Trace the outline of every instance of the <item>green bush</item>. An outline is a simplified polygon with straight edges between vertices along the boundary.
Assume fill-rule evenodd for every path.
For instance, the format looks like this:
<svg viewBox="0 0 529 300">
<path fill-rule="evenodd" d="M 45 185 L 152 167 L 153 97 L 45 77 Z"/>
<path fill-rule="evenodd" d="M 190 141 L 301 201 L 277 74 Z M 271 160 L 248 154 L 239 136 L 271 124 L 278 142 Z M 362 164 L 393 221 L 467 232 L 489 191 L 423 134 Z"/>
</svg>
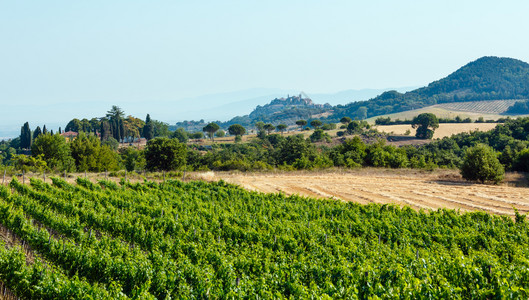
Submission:
<svg viewBox="0 0 529 300">
<path fill-rule="evenodd" d="M 461 174 L 466 180 L 473 181 L 479 181 L 483 183 L 489 181 L 496 183 L 496 184 L 502 181 L 505 173 L 503 165 L 499 161 L 496 154 L 492 148 L 483 144 L 479 144 L 466 150 L 464 159 L 460 169 Z"/>
</svg>

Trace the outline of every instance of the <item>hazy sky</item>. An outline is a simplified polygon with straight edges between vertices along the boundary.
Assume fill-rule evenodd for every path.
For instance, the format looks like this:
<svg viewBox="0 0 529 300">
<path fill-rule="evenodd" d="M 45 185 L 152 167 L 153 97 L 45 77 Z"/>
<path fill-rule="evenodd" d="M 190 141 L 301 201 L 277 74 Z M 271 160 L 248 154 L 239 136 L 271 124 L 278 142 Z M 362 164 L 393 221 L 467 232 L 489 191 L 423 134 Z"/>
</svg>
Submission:
<svg viewBox="0 0 529 300">
<path fill-rule="evenodd" d="M 529 1 L 345 1 L 289 1 L 283 0 L 245 1 L 111 1 L 52 1 L 0 0 L 0 103 L 37 104 L 41 105 L 83 101 L 99 101 L 111 103 L 117 101 L 175 100 L 202 95 L 253 88 L 274 88 L 305 91 L 309 93 L 326 93 L 349 89 L 421 86 L 445 76 L 470 61 L 486 55 L 506 56 L 529 61 Z"/>
</svg>

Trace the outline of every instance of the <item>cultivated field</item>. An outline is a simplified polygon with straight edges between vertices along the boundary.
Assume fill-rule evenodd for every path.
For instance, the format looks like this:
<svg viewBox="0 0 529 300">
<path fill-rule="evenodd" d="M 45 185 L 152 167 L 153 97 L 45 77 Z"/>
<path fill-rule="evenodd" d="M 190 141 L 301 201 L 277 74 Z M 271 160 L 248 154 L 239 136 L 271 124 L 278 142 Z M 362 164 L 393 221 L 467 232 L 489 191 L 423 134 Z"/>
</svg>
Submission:
<svg viewBox="0 0 529 300">
<path fill-rule="evenodd" d="M 439 118 L 454 118 L 458 116 L 462 118 L 468 118 L 475 120 L 482 116 L 486 120 L 494 120 L 507 117 L 501 114 L 506 111 L 509 106 L 520 100 L 497 100 L 493 101 L 475 101 L 471 102 L 449 103 L 439 104 L 418 109 L 381 116 L 378 116 L 367 119 L 368 122 L 374 123 L 377 118 L 382 117 L 390 117 L 391 119 L 410 120 L 422 113 L 433 113 Z M 511 116 L 514 117 L 524 117 L 528 115 L 520 115 L 518 116 Z"/>
<path fill-rule="evenodd" d="M 464 132 L 476 131 L 488 131 L 493 129 L 498 123 L 442 123 L 444 124 L 439 124 L 439 128 L 435 130 L 434 134 L 434 138 L 441 138 Z M 410 136 L 415 136 L 415 131 L 417 131 L 410 126 L 412 125 L 385 125 L 383 126 L 376 126 L 375 128 L 382 132 L 390 133 L 398 135 L 403 135 L 408 130 L 410 130 Z"/>
<path fill-rule="evenodd" d="M 449 110 L 471 112 L 477 113 L 494 114 L 500 114 L 505 112 L 511 106 L 516 102 L 522 100 L 495 100 L 491 101 L 482 101 L 462 102 L 446 103 L 435 105 L 435 107 L 443 108 Z"/>
<path fill-rule="evenodd" d="M 415 209 L 436 209 L 441 208 L 458 209 L 465 211 L 480 210 L 495 214 L 514 216 L 513 206 L 517 208 L 521 213 L 529 213 L 529 189 L 525 187 L 519 187 L 513 186 L 524 181 L 523 176 L 515 174 L 508 174 L 506 184 L 500 185 L 492 185 L 472 184 L 462 181 L 456 170 L 441 170 L 433 172 L 410 170 L 397 170 L 363 169 L 344 173 L 293 173 L 271 174 L 215 174 L 216 179 L 223 179 L 229 182 L 240 185 L 248 189 L 272 193 L 281 192 L 288 195 L 293 194 L 322 198 L 333 198 L 361 203 L 391 203 L 403 206 L 408 205 Z"/>
</svg>

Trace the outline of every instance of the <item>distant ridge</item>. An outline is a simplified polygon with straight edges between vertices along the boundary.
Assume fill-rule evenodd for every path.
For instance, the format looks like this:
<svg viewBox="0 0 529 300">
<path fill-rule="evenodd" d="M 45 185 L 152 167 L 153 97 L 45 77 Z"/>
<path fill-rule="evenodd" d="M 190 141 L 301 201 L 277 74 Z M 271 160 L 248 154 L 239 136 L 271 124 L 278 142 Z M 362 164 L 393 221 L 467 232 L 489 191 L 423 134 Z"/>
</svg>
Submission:
<svg viewBox="0 0 529 300">
<path fill-rule="evenodd" d="M 518 59 L 486 56 L 469 63 L 446 77 L 431 83 L 427 86 L 407 92 L 403 94 L 395 91 L 388 91 L 370 100 L 356 102 L 345 105 L 339 105 L 334 108 L 333 114 L 328 117 L 329 120 L 335 120 L 345 116 L 356 116 L 359 109 L 363 110 L 367 109 L 367 117 L 405 111 L 442 103 L 512 99 L 529 99 L 529 64 Z"/>
<path fill-rule="evenodd" d="M 369 100 L 353 102 L 343 105 L 315 104 L 307 95 L 288 96 L 284 98 L 275 98 L 269 103 L 262 106 L 258 105 L 249 115 L 235 117 L 226 122 L 216 122 L 224 128 L 235 123 L 245 126 L 251 126 L 259 121 L 275 124 L 284 123 L 290 126 L 300 119 L 319 119 L 325 122 L 338 122 L 344 116 L 361 119 L 387 114 L 403 112 L 443 103 L 456 103 L 476 101 L 507 100 L 502 105 L 515 102 L 522 99 L 529 99 L 529 64 L 518 59 L 488 56 L 480 58 L 465 65 L 446 77 L 431 83 L 427 86 L 403 93 L 395 91 L 387 91 Z M 180 122 L 175 125 L 195 130 L 206 124 L 202 122 Z M 478 107 L 478 104 L 465 106 L 465 109 L 473 107 Z M 505 106 L 500 108 L 505 111 Z"/>
<path fill-rule="evenodd" d="M 268 116 L 268 118 L 273 118 L 277 117 L 276 114 L 280 114 L 287 110 L 297 109 L 300 113 L 300 117 L 305 116 L 309 116 L 314 113 L 320 113 L 324 110 L 333 108 L 330 104 L 316 104 L 303 92 L 296 96 L 290 96 L 278 98 L 273 99 L 270 103 L 263 106 L 257 106 L 253 112 L 249 114 L 250 119 L 255 119 L 259 118 L 263 116 Z"/>
</svg>

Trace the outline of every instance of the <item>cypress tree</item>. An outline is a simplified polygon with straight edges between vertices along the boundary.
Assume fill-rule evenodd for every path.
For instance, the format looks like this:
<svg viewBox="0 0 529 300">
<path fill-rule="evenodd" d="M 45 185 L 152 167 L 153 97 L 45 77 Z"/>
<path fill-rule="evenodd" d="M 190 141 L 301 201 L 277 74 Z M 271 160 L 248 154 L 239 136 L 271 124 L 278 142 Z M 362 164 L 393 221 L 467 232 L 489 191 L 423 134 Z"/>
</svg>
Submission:
<svg viewBox="0 0 529 300">
<path fill-rule="evenodd" d="M 58 133 L 61 134 L 62 134 L 62 130 L 60 126 L 59 129 Z"/>
<path fill-rule="evenodd" d="M 20 147 L 23 149 L 30 149 L 32 141 L 31 130 L 27 121 L 22 127 L 21 129 L 20 142 Z"/>
<path fill-rule="evenodd" d="M 33 140 L 34 140 L 40 135 L 44 133 L 41 130 L 40 126 L 37 126 L 34 132 L 33 133 Z"/>
<path fill-rule="evenodd" d="M 42 134 L 47 134 L 48 132 L 47 127 L 46 129 L 46 125 L 44 125 L 42 130 Z"/>
<path fill-rule="evenodd" d="M 121 141 L 122 142 L 124 142 L 125 134 L 125 128 L 124 124 L 123 119 L 119 119 L 119 130 Z"/>
<path fill-rule="evenodd" d="M 108 121 L 106 120 L 102 120 L 100 123 L 100 135 L 101 141 L 107 141 L 111 134 L 110 125 Z"/>
<path fill-rule="evenodd" d="M 152 140 L 150 139 L 154 138 L 154 127 L 153 125 L 149 114 L 147 114 L 146 118 L 145 125 L 143 128 L 143 137 L 144 137 L 148 140 Z"/>
</svg>

